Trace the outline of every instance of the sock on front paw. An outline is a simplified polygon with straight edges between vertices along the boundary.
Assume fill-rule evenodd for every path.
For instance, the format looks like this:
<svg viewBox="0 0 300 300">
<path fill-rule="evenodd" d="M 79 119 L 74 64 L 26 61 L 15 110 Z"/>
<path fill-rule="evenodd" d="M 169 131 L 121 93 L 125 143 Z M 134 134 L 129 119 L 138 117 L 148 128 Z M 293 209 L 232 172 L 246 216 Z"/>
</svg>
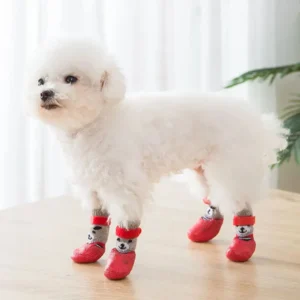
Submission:
<svg viewBox="0 0 300 300">
<path fill-rule="evenodd" d="M 203 203 L 210 205 L 209 206 L 206 212 L 196 223 L 188 232 L 188 235 L 189 239 L 195 242 L 206 242 L 214 238 L 219 232 L 223 223 L 223 217 L 221 213 L 217 207 L 212 206 L 209 200 L 204 198 Z"/>
<path fill-rule="evenodd" d="M 105 251 L 105 245 L 107 241 L 109 232 L 109 221 L 107 216 L 93 215 L 91 219 L 92 226 L 88 235 L 88 239 L 86 244 L 79 248 L 75 249 L 71 258 L 74 262 L 79 263 L 91 263 L 95 262 L 101 258 Z M 94 210 L 94 214 L 96 214 L 98 210 Z"/>
<path fill-rule="evenodd" d="M 114 280 L 122 279 L 129 275 L 133 267 L 135 260 L 136 255 L 135 250 L 137 242 L 137 239 L 141 232 L 141 228 L 137 227 L 135 228 L 127 229 L 117 226 L 116 231 L 117 238 L 116 241 L 116 246 L 111 252 L 108 259 L 107 265 L 105 269 L 104 275 L 109 279 Z"/>
<path fill-rule="evenodd" d="M 236 226 L 236 235 L 231 245 L 228 249 L 226 255 L 229 260 L 237 262 L 243 262 L 249 260 L 252 256 L 256 249 L 256 245 L 253 234 L 253 226 L 255 223 L 255 217 L 251 215 L 249 216 L 234 216 L 233 225 Z"/>
</svg>

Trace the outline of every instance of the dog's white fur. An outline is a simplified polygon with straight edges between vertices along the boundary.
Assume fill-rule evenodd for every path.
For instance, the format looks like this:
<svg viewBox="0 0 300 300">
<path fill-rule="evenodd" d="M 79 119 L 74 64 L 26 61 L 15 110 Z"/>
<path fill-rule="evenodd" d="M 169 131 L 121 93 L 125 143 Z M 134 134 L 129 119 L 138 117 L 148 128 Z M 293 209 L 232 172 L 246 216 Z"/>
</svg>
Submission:
<svg viewBox="0 0 300 300">
<path fill-rule="evenodd" d="M 284 131 L 274 116 L 262 116 L 248 104 L 240 99 L 215 95 L 168 93 L 142 94 L 125 97 L 125 84 L 123 76 L 114 61 L 95 41 L 85 39 L 52 41 L 38 50 L 28 75 L 26 102 L 30 114 L 53 126 L 62 145 L 73 182 L 80 187 L 84 194 L 83 201 L 89 201 L 93 208 L 102 207 L 108 210 L 117 221 L 125 226 L 130 222 L 140 221 L 144 202 L 150 198 L 153 185 L 164 175 L 180 172 L 184 169 L 193 169 L 203 167 L 205 178 L 198 172 L 199 185 L 205 183 L 213 204 L 217 206 L 231 206 L 235 211 L 262 197 L 264 189 L 264 179 L 268 165 L 276 161 L 276 150 L 284 148 L 286 144 L 282 135 Z M 54 102 L 61 107 L 51 110 L 47 110 L 41 107 L 40 93 L 48 88 L 55 92 Z M 71 85 L 64 82 L 65 75 L 76 75 L 79 79 L 77 83 Z M 38 81 L 41 77 L 45 78 L 45 84 L 38 87 Z"/>
</svg>

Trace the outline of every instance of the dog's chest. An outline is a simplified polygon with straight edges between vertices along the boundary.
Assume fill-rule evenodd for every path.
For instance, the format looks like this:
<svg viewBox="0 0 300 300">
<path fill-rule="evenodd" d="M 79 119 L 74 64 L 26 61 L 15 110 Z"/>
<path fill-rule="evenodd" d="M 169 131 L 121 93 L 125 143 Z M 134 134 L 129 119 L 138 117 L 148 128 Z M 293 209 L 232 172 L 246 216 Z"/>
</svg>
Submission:
<svg viewBox="0 0 300 300">
<path fill-rule="evenodd" d="M 94 139 L 82 138 L 83 137 L 75 139 L 62 142 L 62 146 L 66 162 L 67 168 L 67 175 L 72 184 L 79 185 L 88 186 L 92 187 L 105 179 L 106 175 L 104 174 L 108 173 L 109 165 L 107 158 L 105 158 L 106 147 L 101 143 L 101 140 L 96 141 L 92 140 Z"/>
</svg>

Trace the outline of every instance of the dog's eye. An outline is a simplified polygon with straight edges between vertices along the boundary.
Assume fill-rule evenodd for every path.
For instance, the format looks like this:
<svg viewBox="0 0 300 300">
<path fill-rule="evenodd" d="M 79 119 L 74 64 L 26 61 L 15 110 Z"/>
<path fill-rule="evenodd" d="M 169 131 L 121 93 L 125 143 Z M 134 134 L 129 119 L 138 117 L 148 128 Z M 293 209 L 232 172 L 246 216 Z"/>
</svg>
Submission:
<svg viewBox="0 0 300 300">
<path fill-rule="evenodd" d="M 117 238 L 117 241 L 120 242 L 120 238 Z"/>
<path fill-rule="evenodd" d="M 78 80 L 78 78 L 74 76 L 70 75 L 69 75 L 65 77 L 65 82 L 69 84 L 73 84 L 77 82 Z"/>
<path fill-rule="evenodd" d="M 128 240 L 128 243 L 132 243 L 132 240 Z"/>
<path fill-rule="evenodd" d="M 43 78 L 41 78 L 38 80 L 38 85 L 41 86 L 39 85 L 44 85 L 45 81 Z"/>
</svg>

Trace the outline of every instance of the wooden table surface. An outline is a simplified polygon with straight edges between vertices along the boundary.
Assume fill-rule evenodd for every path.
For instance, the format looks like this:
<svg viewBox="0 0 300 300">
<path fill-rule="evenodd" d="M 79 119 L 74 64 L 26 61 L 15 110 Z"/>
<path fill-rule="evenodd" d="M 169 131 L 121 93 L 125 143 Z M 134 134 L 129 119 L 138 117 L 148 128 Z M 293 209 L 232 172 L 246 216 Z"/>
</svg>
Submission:
<svg viewBox="0 0 300 300">
<path fill-rule="evenodd" d="M 114 282 L 108 280 L 102 275 L 108 252 L 99 263 L 87 265 L 76 265 L 69 257 L 74 247 L 80 245 L 86 239 L 88 217 L 77 202 L 68 197 L 59 198 L 26 205 L 0 212 L 0 234 L 1 238 L 0 257 L 0 300 L 40 300 L 49 299 L 53 300 L 64 299 L 81 300 L 100 299 L 145 300 L 170 299 L 174 300 L 217 299 L 265 299 L 280 299 L 293 300 L 300 299 L 300 195 L 278 191 L 274 191 L 267 200 L 256 205 L 257 224 L 255 230 L 257 250 L 253 258 L 248 263 L 233 263 L 226 259 L 225 252 L 234 235 L 230 215 L 226 216 L 225 223 L 218 237 L 212 242 L 204 244 L 196 244 L 189 241 L 186 236 L 186 231 L 204 210 L 204 205 L 188 198 L 189 206 L 184 202 L 152 204 L 143 223 L 143 233 L 139 239 L 135 268 L 126 280 Z M 112 247 L 115 239 L 112 229 L 107 249 Z"/>
</svg>

